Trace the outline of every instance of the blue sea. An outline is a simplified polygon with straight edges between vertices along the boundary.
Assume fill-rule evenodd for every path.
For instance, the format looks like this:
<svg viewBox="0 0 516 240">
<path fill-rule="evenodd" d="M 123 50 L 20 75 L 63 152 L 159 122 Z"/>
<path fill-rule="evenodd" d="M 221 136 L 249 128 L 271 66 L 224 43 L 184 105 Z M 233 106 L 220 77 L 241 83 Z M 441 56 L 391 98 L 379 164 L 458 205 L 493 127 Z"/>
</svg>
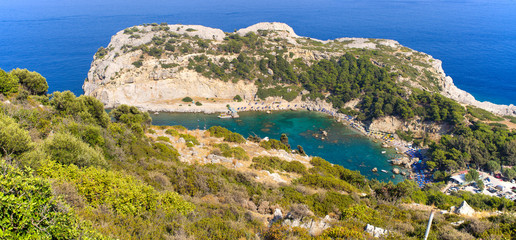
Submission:
<svg viewBox="0 0 516 240">
<path fill-rule="evenodd" d="M 473 94 L 476 98 L 504 104 L 516 103 L 516 0 L 319 0 L 315 1 L 299 0 L 274 0 L 248 1 L 226 0 L 192 0 L 186 1 L 170 0 L 17 0 L 0 0 L 0 68 L 7 70 L 18 67 L 35 70 L 47 77 L 51 91 L 71 90 L 77 94 L 82 94 L 81 85 L 86 77 L 93 55 L 100 46 L 106 46 L 114 33 L 127 27 L 144 23 L 161 22 L 189 24 L 199 24 L 222 29 L 228 32 L 263 21 L 276 21 L 288 23 L 299 35 L 322 39 L 331 39 L 339 37 L 361 37 L 394 39 L 409 47 L 432 55 L 442 60 L 445 72 L 453 78 L 457 86 Z"/>
<path fill-rule="evenodd" d="M 279 1 L 193 0 L 186 1 L 172 0 L 0 0 L 0 68 L 8 71 L 14 68 L 27 68 L 41 73 L 47 78 L 51 91 L 71 90 L 78 95 L 83 93 L 81 87 L 89 69 L 94 54 L 100 46 L 107 46 L 112 35 L 125 28 L 143 23 L 198 24 L 221 29 L 228 32 L 260 22 L 269 21 L 283 22 L 292 26 L 298 35 L 326 40 L 341 37 L 360 37 L 393 39 L 410 48 L 430 54 L 442 60 L 445 72 L 453 78 L 457 86 L 473 94 L 477 99 L 506 104 L 516 103 L 516 0 L 367 0 L 320 0 L 316 1 L 298 0 Z M 154 116 L 154 124 L 183 124 L 190 128 L 218 125 L 223 125 L 246 136 L 250 133 L 277 138 L 283 133 L 287 133 L 294 145 L 302 145 L 308 154 L 321 156 L 332 162 L 361 172 L 369 177 L 387 181 L 391 175 L 374 174 L 369 171 L 373 167 L 389 170 L 388 157 L 377 144 L 326 117 L 312 113 L 294 113 L 288 112 L 269 115 L 257 113 L 242 113 L 242 119 L 220 122 L 214 115 L 186 114 L 162 114 Z M 320 128 L 329 130 L 331 138 L 327 140 L 314 139 L 312 134 Z"/>
</svg>

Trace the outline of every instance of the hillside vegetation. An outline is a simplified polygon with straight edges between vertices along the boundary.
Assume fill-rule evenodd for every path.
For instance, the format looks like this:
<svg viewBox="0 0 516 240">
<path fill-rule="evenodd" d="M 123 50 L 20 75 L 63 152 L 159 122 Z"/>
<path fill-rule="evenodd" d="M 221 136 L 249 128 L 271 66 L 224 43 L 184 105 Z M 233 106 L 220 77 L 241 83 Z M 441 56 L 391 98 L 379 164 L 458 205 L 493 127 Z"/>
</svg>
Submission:
<svg viewBox="0 0 516 240">
<path fill-rule="evenodd" d="M 192 28 L 187 32 L 184 25 L 146 24 L 129 28 L 115 35 L 116 40 L 106 48 L 100 48 L 95 57 L 90 74 L 95 73 L 84 85 L 103 80 L 98 89 L 127 84 L 126 79 L 135 79 L 129 84 L 174 81 L 174 76 L 186 71 L 223 82 L 244 82 L 248 85 L 255 85 L 257 90 L 249 94 L 256 100 L 277 97 L 287 101 L 308 102 L 326 102 L 338 112 L 351 116 L 367 125 L 373 121 L 392 116 L 398 118 L 406 126 L 416 127 L 426 124 L 443 130 L 430 133 L 419 129 L 417 133 L 395 129 L 399 138 L 430 150 L 428 155 L 431 159 L 426 166 L 428 170 L 436 172 L 439 180 L 444 179 L 457 170 L 471 168 L 490 170 L 488 163 L 493 162 L 508 167 L 506 177 L 513 178 L 513 167 L 516 163 L 516 133 L 501 122 L 505 118 L 472 106 L 465 106 L 440 94 L 443 81 L 435 60 L 430 56 L 404 47 L 395 42 L 378 39 L 341 39 L 322 41 L 297 36 L 290 30 L 272 30 L 240 31 L 207 37 L 202 34 L 207 30 L 203 27 Z M 101 100 L 103 94 L 109 95 L 110 89 L 96 95 Z M 129 66 L 123 66 L 128 60 L 136 62 Z M 167 93 L 153 93 L 166 98 Z M 145 73 L 152 77 L 150 81 Z M 232 89 L 223 89 L 226 93 Z M 143 90 L 148 85 L 142 85 Z"/>
<path fill-rule="evenodd" d="M 152 120 L 148 114 L 130 106 L 122 105 L 107 113 L 99 100 L 89 96 L 76 96 L 69 91 L 46 94 L 46 82 L 39 74 L 21 70 L 14 70 L 8 73 L 0 70 L 0 183 L 0 239 L 293 239 L 366 239 L 374 238 L 363 230 L 367 223 L 389 230 L 388 239 L 422 239 L 430 207 L 416 204 L 433 205 L 443 210 L 466 200 L 475 210 L 491 212 L 500 209 L 504 213 L 468 218 L 452 214 L 436 214 L 429 239 L 508 239 L 515 238 L 516 223 L 514 202 L 504 199 L 459 192 L 448 196 L 441 193 L 434 184 L 420 190 L 413 181 L 405 181 L 396 185 L 367 179 L 359 173 L 328 162 L 321 158 L 304 156 L 303 152 L 291 152 L 287 137 L 267 142 L 252 137 L 247 139 L 224 128 L 216 127 L 206 131 L 186 129 L 180 126 L 152 126 Z M 292 226 L 295 221 L 311 224 L 324 222 L 326 227 L 318 229 L 303 224 Z M 277 209 L 285 213 L 278 219 L 270 221 Z M 274 181 L 277 176 L 285 181 Z"/>
</svg>

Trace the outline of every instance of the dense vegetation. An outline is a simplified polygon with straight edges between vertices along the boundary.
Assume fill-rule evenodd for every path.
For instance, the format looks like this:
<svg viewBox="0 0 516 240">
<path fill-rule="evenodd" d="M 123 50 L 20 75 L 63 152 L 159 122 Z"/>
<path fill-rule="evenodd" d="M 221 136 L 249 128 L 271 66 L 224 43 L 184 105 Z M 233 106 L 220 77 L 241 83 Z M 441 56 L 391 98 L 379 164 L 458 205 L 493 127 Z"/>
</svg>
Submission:
<svg viewBox="0 0 516 240">
<path fill-rule="evenodd" d="M 258 183 L 254 174 L 227 168 L 218 164 L 186 164 L 179 161 L 178 151 L 164 138 L 153 139 L 147 136 L 151 122 L 149 115 L 133 107 L 122 105 L 106 113 L 99 101 L 91 97 L 79 96 L 67 91 L 45 95 L 41 88 L 34 88 L 45 84 L 22 84 L 21 75 L 30 73 L 37 77 L 24 77 L 42 83 L 35 73 L 26 72 L 16 75 L 14 69 L 10 74 L 0 70 L 0 141 L 2 161 L 0 165 L 0 238 L 51 239 L 100 239 L 104 238 L 133 239 L 225 239 L 254 238 L 277 239 L 310 237 L 306 229 L 288 227 L 278 222 L 269 227 L 263 220 L 278 207 L 298 218 L 321 219 L 328 215 L 335 220 L 331 227 L 316 237 L 320 239 L 369 238 L 363 230 L 367 223 L 389 229 L 393 238 L 419 239 L 423 236 L 428 213 L 420 209 L 410 210 L 399 203 L 421 203 L 446 208 L 466 200 L 477 210 L 493 210 L 514 211 L 514 201 L 460 192 L 449 196 L 442 193 L 433 185 L 421 191 L 412 180 L 397 184 L 369 181 L 362 175 L 316 157 L 311 159 L 310 168 L 298 162 L 289 162 L 279 158 L 259 157 L 252 159 L 253 168 L 296 174 L 300 177 L 289 184 L 278 185 Z M 461 220 L 458 216 L 437 214 L 430 239 L 514 238 L 515 216 L 505 215 L 467 221 L 455 228 L 449 223 Z M 495 131 L 478 124 L 471 128 L 471 138 L 488 146 L 490 153 L 493 146 L 508 150 L 514 141 L 513 133 Z M 224 144 L 215 145 L 212 153 L 244 160 L 249 158 L 244 149 Z M 213 127 L 208 131 L 210 135 L 234 144 L 246 142 L 241 135 L 219 127 Z M 199 140 L 181 127 L 169 127 L 165 132 L 170 136 L 182 137 L 190 148 L 200 144 Z M 279 149 L 290 151 L 286 134 L 279 140 L 260 141 L 260 146 L 266 149 Z M 418 104 L 447 101 L 423 93 L 418 95 Z M 332 83 L 318 86 L 310 92 L 333 91 Z M 331 69 L 331 65 L 340 67 L 340 62 L 335 60 L 321 64 Z M 508 152 L 500 152 L 503 162 L 512 161 Z M 440 145 L 448 152 L 448 143 L 455 137 L 449 137 Z M 479 165 L 483 160 L 470 161 Z M 467 131 L 465 127 L 456 131 Z"/>
<path fill-rule="evenodd" d="M 507 166 L 516 166 L 516 132 L 508 130 L 502 127 L 492 126 L 478 121 L 468 126 L 462 125 L 454 130 L 454 134 L 443 136 L 438 143 L 431 145 L 430 153 L 432 160 L 427 162 L 428 169 L 437 169 L 443 171 L 451 171 L 467 167 L 485 169 L 492 172 L 500 171 L 502 165 Z M 516 177 L 510 173 L 509 179 Z M 511 172 L 510 170 L 504 170 Z"/>
</svg>

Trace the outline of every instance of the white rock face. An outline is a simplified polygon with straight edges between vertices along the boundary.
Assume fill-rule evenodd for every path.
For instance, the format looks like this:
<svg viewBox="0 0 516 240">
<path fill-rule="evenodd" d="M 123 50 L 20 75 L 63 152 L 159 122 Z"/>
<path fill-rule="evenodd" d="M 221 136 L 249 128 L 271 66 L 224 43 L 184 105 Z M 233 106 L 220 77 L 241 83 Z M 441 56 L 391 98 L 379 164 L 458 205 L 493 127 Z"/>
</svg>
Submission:
<svg viewBox="0 0 516 240">
<path fill-rule="evenodd" d="M 169 105 L 171 101 L 187 97 L 194 97 L 225 99 L 232 99 L 235 95 L 239 95 L 248 100 L 254 98 L 257 88 L 253 82 L 240 81 L 235 83 L 206 78 L 195 72 L 177 67 L 164 69 L 157 67 L 163 64 L 178 64 L 186 67 L 188 60 L 201 53 L 175 56 L 171 56 L 166 59 L 141 59 L 141 50 L 131 51 L 126 50 L 151 42 L 154 37 L 161 37 L 171 33 L 182 34 L 212 41 L 217 44 L 221 42 L 227 36 L 222 30 L 198 25 L 177 25 L 168 25 L 169 31 L 154 31 L 154 28 L 163 26 L 135 26 L 138 30 L 135 37 L 122 31 L 113 36 L 108 47 L 108 54 L 99 59 L 95 57 L 83 87 L 85 94 L 98 98 L 109 108 L 122 104 L 128 104 L 152 111 L 185 111 Z M 441 62 L 426 54 L 434 71 L 438 76 L 438 84 L 441 88 L 441 94 L 464 104 L 472 105 L 500 115 L 509 115 L 516 116 L 516 105 L 499 105 L 488 102 L 477 101 L 472 95 L 456 87 L 451 78 L 444 73 Z M 306 38 L 298 36 L 291 27 L 284 23 L 272 22 L 260 23 L 238 30 L 237 34 L 241 35 L 262 30 L 272 32 L 278 37 L 286 39 L 288 43 L 298 47 L 297 40 Z M 378 49 L 380 45 L 395 48 L 403 47 L 397 42 L 393 40 L 358 38 L 340 38 L 326 41 L 312 39 L 326 44 L 333 41 L 345 43 L 342 48 Z M 338 53 L 328 53 L 300 48 L 289 49 L 295 58 L 299 57 L 308 61 L 324 59 L 328 59 Z M 225 111 L 225 106 L 202 105 L 194 111 L 212 112 Z M 131 64 L 139 59 L 142 60 L 143 65 L 140 69 Z M 413 52 L 401 52 L 405 55 L 409 55 Z M 231 60 L 236 56 L 224 56 Z M 221 56 L 216 56 L 214 60 L 218 60 Z"/>
<path fill-rule="evenodd" d="M 383 236 L 384 235 L 388 234 L 389 231 L 388 230 L 373 226 L 374 225 L 367 224 L 365 231 L 373 236 L 373 237 L 378 238 Z"/>
<path fill-rule="evenodd" d="M 455 210 L 455 213 L 458 214 L 462 215 L 471 216 L 476 213 L 475 212 L 474 209 L 470 207 L 468 203 L 465 201 L 463 201 L 459 207 Z"/>
<path fill-rule="evenodd" d="M 138 76 L 139 79 L 132 83 L 116 84 L 111 84 L 105 85 L 99 88 L 95 88 L 95 84 L 87 82 L 84 86 L 85 94 L 93 96 L 103 102 L 108 109 L 123 104 L 128 104 L 149 110 L 156 111 L 161 111 L 167 108 L 168 102 L 175 99 L 181 99 L 188 96 L 193 97 L 232 99 L 235 95 L 239 95 L 243 98 L 249 99 L 253 97 L 257 89 L 255 85 L 240 81 L 237 83 L 225 82 L 215 79 L 209 79 L 192 71 L 183 71 L 161 80 L 155 81 L 144 80 L 150 76 Z"/>
<path fill-rule="evenodd" d="M 273 31 L 278 32 L 281 36 L 286 37 L 290 37 L 295 38 L 299 37 L 294 31 L 291 27 L 284 23 L 274 22 L 262 22 L 253 25 L 246 28 L 241 29 L 237 31 L 237 34 L 244 36 L 248 33 L 251 32 L 257 32 L 260 30 Z"/>
<path fill-rule="evenodd" d="M 496 114 L 505 115 L 516 116 L 516 108 L 513 104 L 507 105 L 501 105 L 492 103 L 487 101 L 481 102 L 477 100 L 469 93 L 465 91 L 460 89 L 454 85 L 452 78 L 447 75 L 444 79 L 442 93 L 443 95 L 462 103 L 474 106 L 492 112 Z"/>
</svg>

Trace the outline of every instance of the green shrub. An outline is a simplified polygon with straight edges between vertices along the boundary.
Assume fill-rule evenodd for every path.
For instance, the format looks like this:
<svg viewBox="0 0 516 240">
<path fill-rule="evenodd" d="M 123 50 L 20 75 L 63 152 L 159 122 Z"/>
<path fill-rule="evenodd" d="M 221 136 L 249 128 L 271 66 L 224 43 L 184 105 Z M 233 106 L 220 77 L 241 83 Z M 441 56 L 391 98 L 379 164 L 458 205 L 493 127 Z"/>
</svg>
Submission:
<svg viewBox="0 0 516 240">
<path fill-rule="evenodd" d="M 19 68 L 12 70 L 11 73 L 18 77 L 20 84 L 26 88 L 31 94 L 38 95 L 43 95 L 47 93 L 48 88 L 48 84 L 46 80 L 43 76 L 36 72 L 31 72 L 26 69 L 20 69 Z"/>
<path fill-rule="evenodd" d="M 157 158 L 161 160 L 169 161 L 171 160 L 176 161 L 180 160 L 178 158 L 180 155 L 177 150 L 172 146 L 171 145 L 158 142 L 154 142 L 152 145 L 155 150 L 156 150 L 153 155 Z"/>
<path fill-rule="evenodd" d="M 181 125 L 174 125 L 176 126 L 172 126 L 172 128 L 178 131 L 186 131 L 187 129 L 187 128 Z"/>
<path fill-rule="evenodd" d="M 78 239 L 80 234 L 78 222 L 72 212 L 63 209 L 62 203 L 58 202 L 52 195 L 52 189 L 48 181 L 40 177 L 33 176 L 32 173 L 25 174 L 20 170 L 13 167 L 1 160 L 0 163 L 0 196 L 1 200 L 0 209 L 0 238 L 5 239 Z"/>
<path fill-rule="evenodd" d="M 216 144 L 215 147 L 219 148 L 221 152 L 222 156 L 227 157 L 232 157 L 236 159 L 243 160 L 249 160 L 249 157 L 246 151 L 242 148 L 237 146 L 238 147 L 231 147 L 226 143 L 222 143 L 220 144 Z"/>
<path fill-rule="evenodd" d="M 305 185 L 329 190 L 333 190 L 351 192 L 359 192 L 359 190 L 354 187 L 349 183 L 347 182 L 334 177 L 326 177 L 315 174 L 307 174 L 296 180 L 296 182 Z"/>
<path fill-rule="evenodd" d="M 260 99 L 264 99 L 268 97 L 281 97 L 285 100 L 290 102 L 294 100 L 300 93 L 300 92 L 297 88 L 293 87 L 289 87 L 275 86 L 277 87 L 270 88 L 266 88 L 262 87 L 258 88 L 257 95 Z"/>
<path fill-rule="evenodd" d="M 233 100 L 238 102 L 242 102 L 243 100 L 240 95 L 236 95 L 233 99 Z"/>
<path fill-rule="evenodd" d="M 200 145 L 200 143 L 197 139 L 197 138 L 189 134 L 180 134 L 179 136 L 185 140 L 187 144 L 187 146 L 189 142 L 194 145 Z M 191 147 L 190 145 L 189 147 Z"/>
<path fill-rule="evenodd" d="M 13 74 L 9 74 L 4 71 L 0 68 L 0 93 L 7 95 L 18 92 L 19 85 L 18 78 Z"/>
<path fill-rule="evenodd" d="M 97 99 L 91 96 L 87 96 L 83 95 L 79 97 L 75 97 L 73 93 L 69 91 L 62 92 L 54 92 L 50 101 L 50 103 L 55 109 L 59 113 L 63 116 L 70 116 L 81 119 L 85 123 L 89 123 L 99 125 L 106 128 L 110 121 L 109 115 L 105 112 L 103 104 Z"/>
<path fill-rule="evenodd" d="M 271 172 L 275 172 L 272 170 L 279 170 L 288 172 L 292 172 L 302 174 L 306 174 L 307 172 L 306 167 L 301 163 L 297 161 L 286 161 L 281 159 L 277 157 L 263 156 L 253 157 L 251 167 L 260 170 L 267 170 Z"/>
<path fill-rule="evenodd" d="M 132 65 L 133 65 L 137 68 L 139 68 L 143 66 L 143 61 L 142 60 L 138 60 L 132 63 Z"/>
<path fill-rule="evenodd" d="M 159 141 L 170 142 L 170 139 L 168 137 L 164 136 L 158 136 L 157 139 Z"/>
<path fill-rule="evenodd" d="M 99 59 L 101 59 L 108 54 L 109 51 L 105 48 L 104 47 L 100 47 L 95 54 L 95 57 Z"/>
<path fill-rule="evenodd" d="M 89 167 L 91 168 L 80 169 L 75 166 L 64 166 L 51 162 L 49 162 L 39 171 L 41 175 L 53 178 L 59 181 L 72 183 L 80 194 L 91 207 L 107 206 L 111 210 L 118 214 L 126 214 L 134 216 L 140 216 L 148 213 L 153 214 L 160 208 L 170 215 L 170 211 L 177 211 L 181 213 L 188 213 L 195 209 L 194 205 L 185 201 L 174 192 L 168 192 L 160 193 L 150 186 L 141 182 L 135 178 L 119 172 L 111 171 Z"/>
<path fill-rule="evenodd" d="M 165 132 L 165 133 L 170 135 L 173 136 L 179 136 L 179 134 L 177 130 L 173 129 L 167 129 Z"/>
<path fill-rule="evenodd" d="M 43 145 L 43 148 L 45 152 L 51 159 L 66 165 L 73 164 L 79 167 L 96 166 L 105 166 L 106 162 L 102 153 L 99 149 L 95 149 L 91 147 L 87 144 L 72 135 L 68 133 L 56 133 L 53 137 L 46 139 Z"/>
<path fill-rule="evenodd" d="M 483 109 L 472 106 L 467 106 L 467 112 L 474 117 L 480 120 L 498 121 L 502 121 L 504 119 L 502 118 L 497 116 L 490 112 Z"/>
<path fill-rule="evenodd" d="M 223 127 L 217 126 L 213 126 L 208 129 L 209 133 L 210 131 L 210 136 L 215 137 L 221 138 L 222 136 L 224 139 L 224 141 L 239 143 L 244 143 L 246 142 L 245 138 L 241 135 L 237 133 L 232 132 L 227 129 Z"/>
<path fill-rule="evenodd" d="M 143 130 L 150 126 L 152 120 L 148 112 L 143 112 L 139 110 L 133 106 L 121 105 L 111 111 L 110 114 L 115 120 L 115 121 L 123 123 L 131 127 L 132 131 L 143 134 Z"/>
<path fill-rule="evenodd" d="M 184 102 L 192 102 L 193 100 L 193 99 L 189 97 L 186 97 L 181 100 Z"/>
<path fill-rule="evenodd" d="M 267 141 L 261 141 L 259 145 L 264 148 L 268 150 L 273 149 L 289 151 L 289 147 L 281 142 L 281 141 L 275 139 L 271 139 Z"/>
<path fill-rule="evenodd" d="M 105 140 L 103 136 L 102 130 L 99 126 L 93 125 L 85 125 L 74 123 L 70 123 L 67 127 L 70 132 L 75 136 L 79 138 L 86 143 L 93 147 L 96 146 L 103 147 L 105 143 Z"/>
<path fill-rule="evenodd" d="M 8 156 L 20 154 L 30 149 L 32 144 L 32 140 L 31 139 L 28 131 L 21 128 L 21 126 L 12 118 L 0 113 L 0 156 Z"/>
<path fill-rule="evenodd" d="M 194 104 L 197 106 L 202 106 L 202 103 L 198 101 Z"/>
</svg>

